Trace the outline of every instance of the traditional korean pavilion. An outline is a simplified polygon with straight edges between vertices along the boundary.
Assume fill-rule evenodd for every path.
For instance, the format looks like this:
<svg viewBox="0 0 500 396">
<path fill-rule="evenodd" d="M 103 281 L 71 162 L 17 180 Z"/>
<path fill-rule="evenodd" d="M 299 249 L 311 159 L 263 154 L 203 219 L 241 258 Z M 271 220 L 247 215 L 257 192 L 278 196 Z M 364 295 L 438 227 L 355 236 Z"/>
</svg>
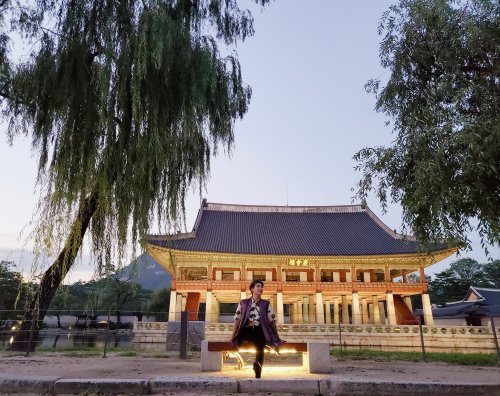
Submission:
<svg viewBox="0 0 500 396">
<path fill-rule="evenodd" d="M 457 248 L 446 245 L 436 245 L 432 252 L 421 252 L 414 237 L 401 235 L 390 229 L 365 205 L 327 206 L 265 206 L 210 203 L 203 199 L 196 222 L 191 232 L 172 235 L 149 235 L 147 241 L 147 251 L 173 276 L 168 320 L 178 320 L 181 310 L 188 310 L 190 320 L 197 320 L 200 301 L 206 303 L 205 323 L 219 322 L 220 303 L 236 303 L 249 296 L 248 286 L 251 279 L 265 280 L 264 298 L 270 299 L 277 314 L 278 323 L 285 323 L 285 312 L 289 313 L 286 319 L 288 323 L 418 324 L 412 312 L 410 296 L 421 295 L 425 323 L 432 326 L 433 320 L 424 269 L 455 253 Z M 418 283 L 408 281 L 407 275 L 415 272 L 420 275 Z"/>
</svg>

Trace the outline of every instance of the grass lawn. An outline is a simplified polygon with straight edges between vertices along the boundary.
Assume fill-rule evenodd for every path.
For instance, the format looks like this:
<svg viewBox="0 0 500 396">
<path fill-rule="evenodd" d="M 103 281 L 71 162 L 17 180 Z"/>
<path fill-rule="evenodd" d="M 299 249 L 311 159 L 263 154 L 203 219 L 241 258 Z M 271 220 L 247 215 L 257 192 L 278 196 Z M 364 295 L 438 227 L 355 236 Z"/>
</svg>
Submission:
<svg viewBox="0 0 500 396">
<path fill-rule="evenodd" d="M 339 348 L 333 348 L 330 353 L 337 358 L 356 360 L 393 361 L 406 361 L 415 362 L 424 361 L 423 356 L 421 352 L 391 352 L 362 349 L 356 350 L 342 350 L 342 353 Z M 464 353 L 452 352 L 447 353 L 441 352 L 430 352 L 425 354 L 428 362 L 442 362 L 451 364 L 455 364 L 471 366 L 495 366 L 500 364 L 495 353 L 472 353 L 468 354 Z"/>
</svg>

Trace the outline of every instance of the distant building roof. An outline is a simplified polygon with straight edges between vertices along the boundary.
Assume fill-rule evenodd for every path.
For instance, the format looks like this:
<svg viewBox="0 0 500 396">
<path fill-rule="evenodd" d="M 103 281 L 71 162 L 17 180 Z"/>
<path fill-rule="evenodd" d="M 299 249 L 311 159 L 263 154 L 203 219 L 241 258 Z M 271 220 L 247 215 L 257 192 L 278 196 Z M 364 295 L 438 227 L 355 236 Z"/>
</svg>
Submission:
<svg viewBox="0 0 500 396">
<path fill-rule="evenodd" d="M 434 317 L 452 317 L 463 316 L 471 314 L 475 314 L 485 316 L 493 315 L 494 316 L 500 316 L 500 289 L 484 288 L 474 286 L 470 286 L 469 290 L 462 301 L 448 303 L 443 307 L 437 307 L 432 310 Z M 472 293 L 479 299 L 475 300 L 468 300 Z"/>
<path fill-rule="evenodd" d="M 187 251 L 247 254 L 337 256 L 409 254 L 418 253 L 418 245 L 413 236 L 404 237 L 389 228 L 365 205 L 335 206 L 255 206 L 209 203 L 204 200 L 198 214 L 197 220 L 192 232 L 173 235 L 150 235 L 147 240 L 150 245 Z M 442 244 L 435 246 L 435 251 L 448 249 L 451 247 Z"/>
<path fill-rule="evenodd" d="M 467 300 L 471 293 L 474 293 L 478 297 L 480 301 L 482 301 L 488 305 L 500 305 L 500 289 L 488 288 L 484 288 L 475 286 L 471 286 L 464 300 Z"/>
</svg>

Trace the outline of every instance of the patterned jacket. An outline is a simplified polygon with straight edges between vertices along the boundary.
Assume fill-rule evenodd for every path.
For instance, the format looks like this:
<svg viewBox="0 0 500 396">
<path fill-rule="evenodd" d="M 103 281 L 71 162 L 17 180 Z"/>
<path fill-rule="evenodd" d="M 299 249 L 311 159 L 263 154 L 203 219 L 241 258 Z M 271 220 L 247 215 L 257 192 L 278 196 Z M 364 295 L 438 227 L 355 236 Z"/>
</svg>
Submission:
<svg viewBox="0 0 500 396">
<path fill-rule="evenodd" d="M 278 346 L 282 341 L 278 338 L 271 328 L 267 315 L 268 307 L 270 303 L 268 300 L 260 299 L 257 304 L 259 308 L 260 316 L 260 324 L 262 328 L 266 341 L 266 345 L 274 346 Z M 238 344 L 238 339 L 241 331 L 247 322 L 250 314 L 250 308 L 252 304 L 252 299 L 250 298 L 248 299 L 244 299 L 240 301 L 241 313 L 241 318 L 238 327 L 237 331 L 234 337 L 230 342 L 234 345 Z"/>
</svg>

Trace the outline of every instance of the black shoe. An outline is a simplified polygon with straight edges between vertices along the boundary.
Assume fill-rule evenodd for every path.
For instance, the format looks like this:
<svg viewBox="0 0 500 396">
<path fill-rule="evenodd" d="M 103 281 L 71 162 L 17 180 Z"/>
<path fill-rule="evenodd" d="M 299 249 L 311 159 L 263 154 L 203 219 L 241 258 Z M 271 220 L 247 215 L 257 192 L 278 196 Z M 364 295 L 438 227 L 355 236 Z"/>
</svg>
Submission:
<svg viewBox="0 0 500 396">
<path fill-rule="evenodd" d="M 261 378 L 261 375 L 262 367 L 260 363 L 256 361 L 254 361 L 253 365 L 253 369 L 255 373 L 255 378 Z"/>
</svg>

